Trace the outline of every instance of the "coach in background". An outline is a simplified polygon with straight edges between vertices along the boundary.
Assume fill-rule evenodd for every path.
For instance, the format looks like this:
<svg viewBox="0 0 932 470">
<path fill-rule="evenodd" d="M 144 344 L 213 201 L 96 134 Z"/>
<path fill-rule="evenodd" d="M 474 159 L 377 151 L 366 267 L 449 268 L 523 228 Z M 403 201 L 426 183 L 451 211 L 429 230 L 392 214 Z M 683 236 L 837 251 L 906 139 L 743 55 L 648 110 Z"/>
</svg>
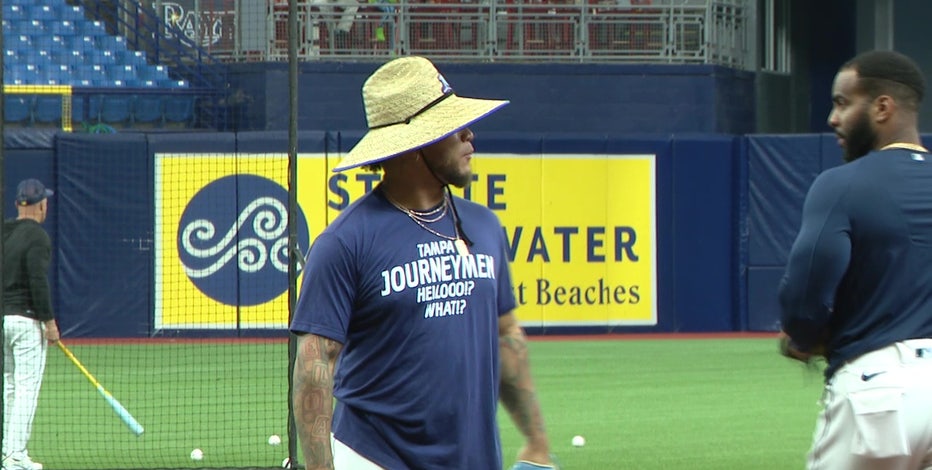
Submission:
<svg viewBox="0 0 932 470">
<path fill-rule="evenodd" d="M 800 231 L 793 245 L 780 289 L 783 332 L 781 343 L 784 355 L 805 361 L 822 354 L 827 360 L 823 405 L 808 458 L 809 469 L 922 469 L 932 467 L 932 224 L 932 156 L 921 144 L 918 128 L 918 111 L 925 89 L 923 76 L 914 61 L 893 51 L 872 51 L 857 56 L 842 66 L 834 79 L 832 94 L 833 107 L 828 122 L 837 135 L 847 163 L 819 174 L 810 188 L 804 204 Z"/>
<path fill-rule="evenodd" d="M 384 171 L 380 185 L 347 208 L 315 241 L 308 254 L 300 295 L 290 329 L 299 336 L 294 371 L 294 414 L 307 469 L 502 469 L 502 458 L 496 415 L 499 397 L 526 440 L 515 469 L 553 468 L 542 416 L 530 372 L 526 338 L 512 310 L 516 307 L 503 231 L 497 217 L 485 207 L 452 195 L 448 186 L 464 187 L 470 183 L 474 135 L 468 126 L 508 104 L 502 101 L 458 97 L 429 60 L 419 57 L 404 57 L 386 63 L 368 78 L 362 89 L 369 131 L 341 161 L 335 172 L 363 166 Z"/>
<path fill-rule="evenodd" d="M 48 272 L 51 254 L 51 243 L 48 235 L 40 225 L 47 218 L 48 198 L 54 193 L 36 179 L 27 179 L 18 184 L 15 203 L 19 214 L 16 219 L 4 221 L 3 230 L 3 303 L 4 393 L 2 463 L 3 470 L 27 470 L 42 469 L 41 465 L 31 460 L 27 449 L 46 362 L 47 342 L 59 341 L 59 331 L 52 311 Z"/>
</svg>

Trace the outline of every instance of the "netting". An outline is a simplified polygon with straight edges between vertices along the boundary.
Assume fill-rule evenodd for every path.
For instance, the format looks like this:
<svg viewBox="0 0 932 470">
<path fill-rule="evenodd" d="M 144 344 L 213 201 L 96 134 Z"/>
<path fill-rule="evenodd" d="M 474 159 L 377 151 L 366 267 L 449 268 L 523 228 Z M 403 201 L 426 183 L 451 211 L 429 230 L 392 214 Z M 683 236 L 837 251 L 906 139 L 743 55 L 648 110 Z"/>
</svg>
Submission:
<svg viewBox="0 0 932 470">
<path fill-rule="evenodd" d="M 55 195 L 49 200 L 55 217 L 45 225 L 56 240 L 51 278 L 56 297 L 56 315 L 67 345 L 93 378 L 126 409 L 145 431 L 137 435 L 96 387 L 61 351 L 51 347 L 29 447 L 30 456 L 50 468 L 86 469 L 219 467 L 224 468 L 279 468 L 288 454 L 288 351 L 287 154 L 265 154 L 148 152 L 145 136 L 102 135 L 61 142 L 56 150 Z M 148 149 L 169 144 L 148 139 Z"/>
<path fill-rule="evenodd" d="M 54 242 L 49 276 L 55 312 L 69 354 L 50 346 L 27 449 L 30 457 L 50 469 L 211 468 L 280 468 L 289 456 L 288 360 L 289 264 L 289 157 L 284 143 L 262 147 L 271 153 L 238 153 L 233 146 L 198 149 L 193 134 L 122 134 L 125 129 L 223 128 L 224 97 L 215 92 L 218 75 L 207 53 L 230 54 L 235 23 L 226 20 L 233 1 L 63 1 L 16 0 L 3 2 L 4 124 L 16 127 L 96 133 L 50 138 L 48 148 L 32 152 L 32 163 L 17 158 L 11 176 L 2 180 L 7 188 L 21 178 L 38 177 L 55 190 L 44 227 Z M 2 435 L 8 445 L 32 406 L 7 391 L 1 400 L 7 408 Z M 10 350 L 2 358 L 22 371 L 27 365 Z M 5 217 L 16 216 L 12 204 L 6 204 Z M 307 246 L 305 223 L 297 232 Z"/>
</svg>

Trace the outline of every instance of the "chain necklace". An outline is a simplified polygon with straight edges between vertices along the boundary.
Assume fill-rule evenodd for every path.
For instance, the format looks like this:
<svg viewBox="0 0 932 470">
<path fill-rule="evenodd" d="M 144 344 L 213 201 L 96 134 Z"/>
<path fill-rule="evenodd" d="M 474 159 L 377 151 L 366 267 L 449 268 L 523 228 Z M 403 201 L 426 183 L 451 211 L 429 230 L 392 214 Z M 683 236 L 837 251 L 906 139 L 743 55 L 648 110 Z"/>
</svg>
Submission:
<svg viewBox="0 0 932 470">
<path fill-rule="evenodd" d="M 447 213 L 448 205 L 448 201 L 445 196 L 443 203 L 434 209 L 424 212 L 412 210 L 405 207 L 393 199 L 383 190 L 383 193 L 388 201 L 396 208 L 405 213 L 416 222 L 431 223 L 437 222 L 444 218 Z M 437 214 L 434 218 L 430 218 L 430 216 Z"/>
<path fill-rule="evenodd" d="M 928 150 L 926 148 L 920 145 L 913 144 L 900 142 L 896 142 L 885 146 L 879 150 L 898 149 L 896 148 L 928 153 Z"/>
<path fill-rule="evenodd" d="M 443 239 L 452 241 L 457 252 L 461 256 L 467 256 L 469 253 L 468 248 L 465 242 L 460 236 L 455 224 L 454 223 L 455 237 L 448 236 L 437 231 L 426 225 L 427 223 L 431 223 L 439 221 L 445 217 L 449 203 L 449 199 L 444 194 L 444 200 L 440 207 L 427 212 L 417 212 L 405 207 L 390 197 L 386 191 L 382 190 L 382 193 L 392 206 L 404 213 L 419 226 L 428 232 Z M 441 213 L 432 219 L 425 218 L 426 215 L 432 215 L 438 212 Z"/>
</svg>

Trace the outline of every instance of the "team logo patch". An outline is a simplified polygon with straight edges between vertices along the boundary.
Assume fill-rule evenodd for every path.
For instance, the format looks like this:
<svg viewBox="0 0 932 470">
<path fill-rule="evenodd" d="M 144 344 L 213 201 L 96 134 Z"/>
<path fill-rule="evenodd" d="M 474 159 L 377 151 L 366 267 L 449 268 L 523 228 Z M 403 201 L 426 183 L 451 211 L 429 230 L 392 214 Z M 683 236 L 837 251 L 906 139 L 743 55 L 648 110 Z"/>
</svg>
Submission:
<svg viewBox="0 0 932 470">
<path fill-rule="evenodd" d="M 187 276 L 202 293 L 218 302 L 228 305 L 251 306 L 265 303 L 281 295 L 288 288 L 288 193 L 282 186 L 271 180 L 255 175 L 242 174 L 227 176 L 216 180 L 203 187 L 189 202 L 183 213 L 178 227 L 177 246 L 180 260 Z M 298 209 L 298 248 L 306 251 L 309 238 L 306 218 Z"/>
</svg>

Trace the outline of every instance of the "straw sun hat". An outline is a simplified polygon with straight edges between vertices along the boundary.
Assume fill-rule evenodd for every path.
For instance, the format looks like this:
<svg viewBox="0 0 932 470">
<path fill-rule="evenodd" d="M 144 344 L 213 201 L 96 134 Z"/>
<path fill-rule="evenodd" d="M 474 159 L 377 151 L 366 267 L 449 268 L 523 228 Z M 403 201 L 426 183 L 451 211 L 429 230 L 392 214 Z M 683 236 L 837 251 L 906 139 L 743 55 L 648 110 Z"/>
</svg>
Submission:
<svg viewBox="0 0 932 470">
<path fill-rule="evenodd" d="M 362 92 L 369 130 L 335 168 L 336 172 L 379 162 L 437 142 L 487 116 L 507 104 L 506 100 L 492 100 L 460 97 L 454 94 L 452 88 L 431 62 L 427 58 L 411 56 L 395 59 L 383 65 L 366 80 Z"/>
</svg>

